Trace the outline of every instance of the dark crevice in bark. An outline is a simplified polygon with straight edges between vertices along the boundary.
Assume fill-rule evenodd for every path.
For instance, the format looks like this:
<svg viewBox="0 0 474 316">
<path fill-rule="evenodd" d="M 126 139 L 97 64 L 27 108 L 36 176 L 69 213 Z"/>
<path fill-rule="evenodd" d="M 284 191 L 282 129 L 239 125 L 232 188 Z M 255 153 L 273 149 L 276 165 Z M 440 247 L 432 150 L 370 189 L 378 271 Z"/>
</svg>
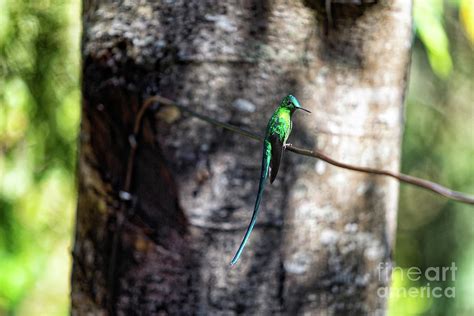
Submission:
<svg viewBox="0 0 474 316">
<path fill-rule="evenodd" d="M 353 30 L 357 27 L 358 19 L 365 14 L 370 14 L 370 9 L 377 5 L 384 5 L 375 1 L 342 1 L 320 0 L 305 0 L 304 3 L 315 11 L 317 24 L 315 28 L 319 30 L 317 37 L 321 39 L 321 43 L 318 49 L 318 53 L 322 60 L 328 63 L 336 65 L 344 65 L 356 68 L 361 68 L 364 60 L 361 38 L 360 34 L 355 34 Z M 366 30 L 371 32 L 371 29 Z"/>
<path fill-rule="evenodd" d="M 106 284 L 111 315 L 118 313 L 116 308 L 120 306 L 118 300 L 124 289 L 120 281 L 124 278 L 124 273 L 131 270 L 136 263 L 126 258 L 134 258 L 135 245 L 123 242 L 128 234 L 137 234 L 135 230 L 123 229 L 134 216 L 134 227 L 138 224 L 143 227 L 140 231 L 149 231 L 152 240 L 163 243 L 173 235 L 185 236 L 187 227 L 186 220 L 177 201 L 177 191 L 172 176 L 166 168 L 166 163 L 153 139 L 146 135 L 154 135 L 154 131 L 145 131 L 136 136 L 139 148 L 136 154 L 130 191 L 136 203 L 130 204 L 125 201 L 120 201 L 119 192 L 124 189 L 123 184 L 130 145 L 126 142 L 131 134 L 135 117 L 141 105 L 135 91 L 143 91 L 139 79 L 145 72 L 128 60 L 116 66 L 115 70 L 111 70 L 111 61 L 105 58 L 99 62 L 88 58 L 84 65 L 84 118 L 94 129 L 94 133 L 87 136 L 93 155 L 92 159 L 101 168 L 97 170 L 104 181 L 111 184 L 113 189 L 112 193 L 118 207 L 108 210 L 105 239 L 101 240 L 94 236 L 90 239 L 96 248 L 97 260 L 102 262 L 101 277 L 112 274 Z M 100 282 L 100 277 L 94 277 L 87 282 Z M 123 216 L 123 225 L 116 219 Z M 115 236 L 119 236 L 118 243 L 114 243 Z M 118 255 L 111 259 L 112 252 Z M 101 304 L 103 297 L 96 303 Z M 145 124 L 149 130 L 151 124 Z M 86 231 L 92 228 L 83 227 Z M 150 177 L 150 171 L 155 174 Z M 75 256 L 87 255 L 83 253 Z M 101 64 L 107 64 L 102 68 Z M 118 47 L 124 49 L 123 45 Z"/>
</svg>

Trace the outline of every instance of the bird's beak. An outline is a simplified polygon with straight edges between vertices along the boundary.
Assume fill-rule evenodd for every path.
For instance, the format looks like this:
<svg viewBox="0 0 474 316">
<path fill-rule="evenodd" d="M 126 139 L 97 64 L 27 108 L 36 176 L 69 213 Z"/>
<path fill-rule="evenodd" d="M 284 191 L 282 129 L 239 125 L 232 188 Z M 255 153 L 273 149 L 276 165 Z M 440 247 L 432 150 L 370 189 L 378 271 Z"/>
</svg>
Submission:
<svg viewBox="0 0 474 316">
<path fill-rule="evenodd" d="M 302 110 L 308 113 L 310 113 L 312 112 L 304 108 L 300 107 L 297 109 Z"/>
</svg>

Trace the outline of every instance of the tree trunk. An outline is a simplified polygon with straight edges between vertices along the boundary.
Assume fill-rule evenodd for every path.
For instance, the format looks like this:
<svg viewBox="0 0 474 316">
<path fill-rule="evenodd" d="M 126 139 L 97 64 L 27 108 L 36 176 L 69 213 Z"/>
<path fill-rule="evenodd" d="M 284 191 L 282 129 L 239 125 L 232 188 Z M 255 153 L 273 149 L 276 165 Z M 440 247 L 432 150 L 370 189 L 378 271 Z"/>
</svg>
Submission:
<svg viewBox="0 0 474 316">
<path fill-rule="evenodd" d="M 257 225 L 238 265 L 230 267 L 229 262 L 240 242 L 251 215 L 256 194 L 261 161 L 261 144 L 161 106 L 145 111 L 138 135 L 134 135 L 134 124 L 143 101 L 150 95 L 159 94 L 212 117 L 263 134 L 267 121 L 281 99 L 288 93 L 294 94 L 313 115 L 296 113 L 290 142 L 301 147 L 318 148 L 335 159 L 359 165 L 398 170 L 403 117 L 402 112 L 411 42 L 411 2 L 403 0 L 383 1 L 333 1 L 329 15 L 324 1 L 163 1 L 126 1 L 86 0 L 84 6 L 83 77 L 83 105 L 78 176 L 79 194 L 72 286 L 72 314 L 154 314 L 245 315 L 296 314 L 326 315 L 383 313 L 387 300 L 378 289 L 387 287 L 396 220 L 398 185 L 395 181 L 340 169 L 306 157 L 285 153 L 277 180 L 266 188 Z"/>
</svg>

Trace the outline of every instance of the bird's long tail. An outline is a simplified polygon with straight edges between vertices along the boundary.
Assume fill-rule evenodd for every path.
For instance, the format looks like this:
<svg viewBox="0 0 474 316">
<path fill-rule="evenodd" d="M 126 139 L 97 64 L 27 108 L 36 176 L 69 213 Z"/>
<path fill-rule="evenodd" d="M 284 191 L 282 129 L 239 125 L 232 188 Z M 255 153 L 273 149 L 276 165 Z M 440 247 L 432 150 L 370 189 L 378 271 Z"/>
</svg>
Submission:
<svg viewBox="0 0 474 316">
<path fill-rule="evenodd" d="M 240 245 L 236 253 L 231 262 L 231 266 L 232 265 L 236 264 L 245 246 L 254 227 L 256 222 L 260 204 L 269 173 L 269 169 L 271 157 L 271 144 L 266 139 L 264 142 L 263 158 L 262 161 L 261 174 L 260 178 L 258 191 L 253 213 L 252 217 L 246 232 Z"/>
</svg>

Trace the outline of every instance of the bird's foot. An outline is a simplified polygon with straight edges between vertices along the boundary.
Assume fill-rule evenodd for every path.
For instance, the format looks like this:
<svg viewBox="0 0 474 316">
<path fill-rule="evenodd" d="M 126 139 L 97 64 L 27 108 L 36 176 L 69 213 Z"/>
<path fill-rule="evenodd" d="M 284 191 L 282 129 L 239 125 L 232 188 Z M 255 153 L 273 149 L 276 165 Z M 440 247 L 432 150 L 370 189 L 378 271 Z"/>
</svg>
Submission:
<svg viewBox="0 0 474 316">
<path fill-rule="evenodd" d="M 283 147 L 285 150 L 287 147 L 291 147 L 293 145 L 290 143 L 286 143 L 288 144 L 284 144 Z"/>
</svg>

